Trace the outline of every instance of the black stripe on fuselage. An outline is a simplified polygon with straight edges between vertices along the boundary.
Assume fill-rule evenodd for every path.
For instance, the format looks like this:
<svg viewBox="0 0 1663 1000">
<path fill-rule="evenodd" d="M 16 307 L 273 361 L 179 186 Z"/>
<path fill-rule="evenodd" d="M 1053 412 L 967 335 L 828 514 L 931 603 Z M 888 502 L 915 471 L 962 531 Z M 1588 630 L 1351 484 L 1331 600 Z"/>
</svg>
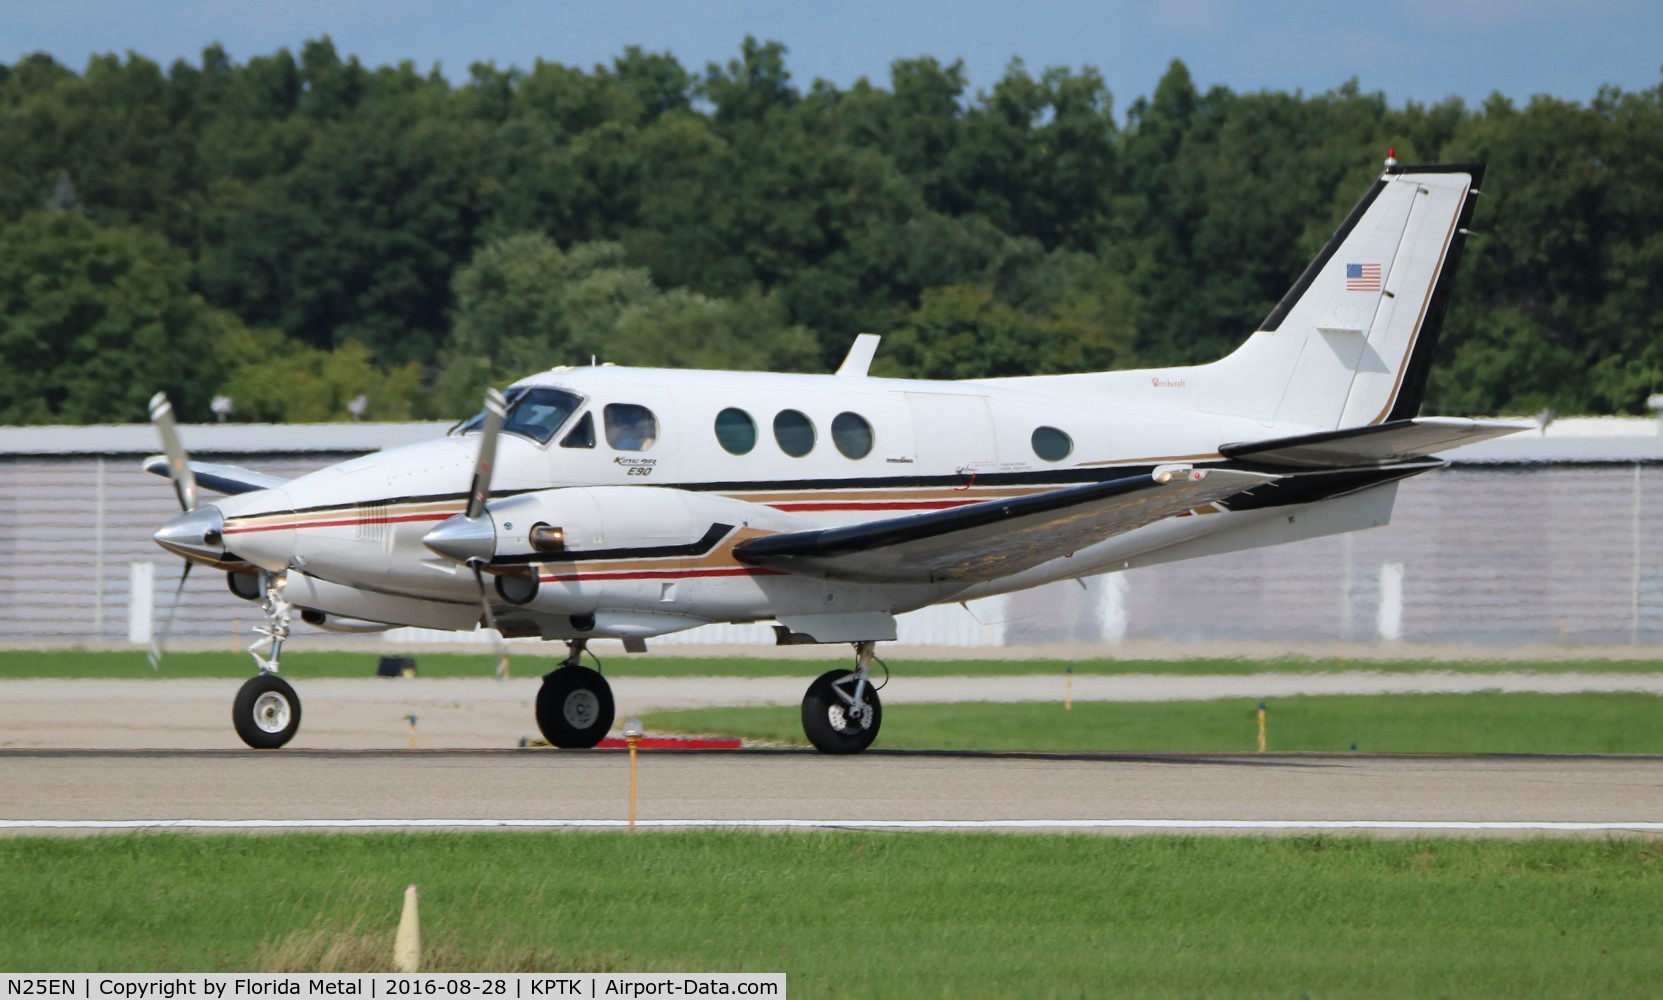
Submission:
<svg viewBox="0 0 1663 1000">
<path fill-rule="evenodd" d="M 1054 486 L 1058 488 L 1152 475 L 1154 464 L 1029 472 L 979 474 L 973 478 L 962 475 L 843 479 L 742 481 L 691 483 L 665 483 L 652 487 L 706 493 L 823 492 L 827 501 L 833 501 L 841 491 L 945 487 Z M 460 492 L 357 501 L 269 512 L 250 517 L 310 514 L 352 510 L 368 502 L 389 505 L 453 501 L 465 502 L 466 494 Z M 1258 466 L 1248 461 L 1186 461 L 1196 467 L 1254 471 Z M 605 488 L 603 483 L 580 486 L 492 491 L 491 500 L 500 499 L 549 489 L 598 487 Z M 1400 473 L 1401 466 L 1386 470 L 1355 470 L 1349 475 L 1368 476 L 1382 471 L 1398 473 L 1386 478 L 1399 478 L 1443 464 L 1439 462 Z M 1280 483 L 1331 478 L 1330 474 L 1295 476 Z M 1310 502 L 1306 500 L 1285 500 L 1271 503 L 1253 503 L 1255 507 Z M 976 498 L 976 502 L 994 501 L 1002 498 Z M 1292 491 L 1285 488 L 1277 492 L 1288 495 Z M 798 502 L 815 502 L 808 497 Z"/>
<path fill-rule="evenodd" d="M 1154 464 L 1084 469 L 1064 469 L 1017 473 L 900 477 L 834 478 L 810 480 L 725 481 L 719 482 L 654 484 L 660 488 L 723 493 L 815 491 L 924 488 L 929 487 L 1071 485 L 1152 473 Z M 241 517 L 265 517 L 352 511 L 364 504 L 395 505 L 467 501 L 466 492 L 366 499 L 250 514 Z M 644 485 L 586 483 L 524 489 L 492 491 L 489 498 L 495 500 L 558 488 L 606 487 L 610 485 Z"/>
</svg>

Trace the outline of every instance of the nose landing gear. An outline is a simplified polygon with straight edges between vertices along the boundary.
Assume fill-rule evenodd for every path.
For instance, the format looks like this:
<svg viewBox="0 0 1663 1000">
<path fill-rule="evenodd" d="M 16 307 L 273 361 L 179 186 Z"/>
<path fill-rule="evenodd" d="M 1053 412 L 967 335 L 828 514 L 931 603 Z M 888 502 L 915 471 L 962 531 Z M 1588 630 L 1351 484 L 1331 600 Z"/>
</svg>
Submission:
<svg viewBox="0 0 1663 1000">
<path fill-rule="evenodd" d="M 823 753 L 850 754 L 862 752 L 875 740 L 881 726 L 882 708 L 877 689 L 870 684 L 870 666 L 875 657 L 875 641 L 855 642 L 856 664 L 855 670 L 835 670 L 823 674 L 811 684 L 802 702 L 801 716 L 804 731 L 811 744 Z"/>
<path fill-rule="evenodd" d="M 241 686 L 233 705 L 233 723 L 238 736 L 249 746 L 256 749 L 276 749 L 290 741 L 298 730 L 301 714 L 300 702 L 292 686 L 277 676 L 282 647 L 289 634 L 291 606 L 283 597 L 284 577 L 262 571 L 259 576 L 264 595 L 261 606 L 267 618 L 267 625 L 254 627 L 264 638 L 251 645 L 248 651 L 261 672 Z"/>
</svg>

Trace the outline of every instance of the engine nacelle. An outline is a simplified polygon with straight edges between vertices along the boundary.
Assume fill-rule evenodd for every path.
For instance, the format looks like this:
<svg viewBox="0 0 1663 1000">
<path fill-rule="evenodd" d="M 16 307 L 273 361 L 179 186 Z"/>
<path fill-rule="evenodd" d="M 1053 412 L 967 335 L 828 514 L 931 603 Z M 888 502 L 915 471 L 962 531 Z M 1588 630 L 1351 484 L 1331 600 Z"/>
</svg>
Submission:
<svg viewBox="0 0 1663 1000">
<path fill-rule="evenodd" d="M 737 541 L 761 531 L 797 530 L 805 526 L 801 518 L 766 506 L 717 495 L 663 487 L 562 487 L 491 501 L 481 517 L 471 522 L 459 515 L 437 526 L 424 540 L 432 550 L 460 562 L 481 561 L 495 577 L 495 590 L 505 602 L 539 611 L 570 615 L 636 611 L 703 617 L 677 590 L 683 581 L 706 595 L 723 590 L 722 579 L 753 594 L 752 571 L 735 563 L 728 553 Z"/>
<path fill-rule="evenodd" d="M 715 546 L 709 537 L 715 528 L 725 526 L 723 533 L 754 526 L 780 531 L 799 526 L 791 518 L 768 507 L 713 494 L 658 487 L 582 487 L 540 491 L 492 502 L 488 508 L 497 539 L 492 566 L 560 559 L 590 560 L 621 552 L 640 556 L 646 550 L 666 550 L 666 554 L 690 555 Z"/>
</svg>

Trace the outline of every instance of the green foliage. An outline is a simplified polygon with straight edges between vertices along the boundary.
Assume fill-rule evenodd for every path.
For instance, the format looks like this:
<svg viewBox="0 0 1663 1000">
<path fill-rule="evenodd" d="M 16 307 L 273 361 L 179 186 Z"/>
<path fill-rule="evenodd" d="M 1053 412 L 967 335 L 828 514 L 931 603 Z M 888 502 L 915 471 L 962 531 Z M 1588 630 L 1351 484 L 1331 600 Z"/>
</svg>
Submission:
<svg viewBox="0 0 1663 1000">
<path fill-rule="evenodd" d="M 320 350 L 271 331 L 241 333 L 227 353 L 238 361 L 225 380 L 223 392 L 234 400 L 237 420 L 289 423 L 341 422 L 350 419 L 349 404 L 360 394 L 368 397 L 363 419 L 394 421 L 439 417 L 444 413 L 424 404 L 419 366 L 412 362 L 386 371 L 372 364 L 369 349 L 352 341 L 333 351 Z"/>
<path fill-rule="evenodd" d="M 563 364 L 586 364 L 592 360 L 646 366 L 789 370 L 812 364 L 815 348 L 808 331 L 789 325 L 777 300 L 753 294 L 738 300 L 717 299 L 684 289 L 659 290 L 646 269 L 629 265 L 622 245 L 584 242 L 565 251 L 542 233 L 526 233 L 490 241 L 455 275 L 456 322 L 446 349 L 445 394 L 460 412 L 484 384 Z"/>
<path fill-rule="evenodd" d="M 149 395 L 166 388 L 181 412 L 206 414 L 207 402 L 224 367 L 217 348 L 241 331 L 236 318 L 209 307 L 187 287 L 188 266 L 182 254 L 154 234 L 128 227 L 106 228 L 73 211 L 30 214 L 0 230 L 0 396 L 0 423 L 114 423 L 144 421 Z"/>
<path fill-rule="evenodd" d="M 1487 161 L 1490 169 L 1427 399 L 1443 412 L 1635 412 L 1663 380 L 1663 86 L 1633 93 L 1608 88 L 1586 104 L 1548 98 L 1396 105 L 1349 82 L 1317 95 L 1201 89 L 1179 61 L 1117 120 L 1113 98 L 1096 69 L 1010 67 L 987 91 L 969 94 L 963 65 L 925 57 L 894 62 L 886 84 L 797 84 L 782 44 L 747 37 L 731 60 L 696 70 L 634 46 L 592 71 L 541 61 L 526 69 L 477 64 L 460 86 L 410 65 L 367 67 L 323 38 L 237 63 L 217 46 L 165 68 L 139 55 L 94 57 L 80 73 L 37 54 L 0 68 L 0 226 L 9 240 L 40 244 L 42 209 L 73 214 L 91 229 L 54 237 L 143 260 L 118 289 L 80 289 L 83 313 L 106 318 L 91 336 L 111 369 L 138 373 L 123 398 L 174 386 L 187 414 L 239 361 L 199 347 L 203 335 L 247 343 L 229 354 L 261 358 L 265 379 L 239 374 L 239 414 L 330 413 L 368 367 L 400 373 L 375 400 L 376 413 L 400 412 L 390 395 L 421 379 L 406 412 L 470 408 L 481 384 L 594 354 L 628 363 L 824 369 L 838 362 L 855 332 L 895 334 L 878 357 L 888 373 L 961 377 L 1214 359 L 1239 344 L 1281 296 L 1395 146 L 1403 162 Z M 63 373 L 42 379 L 41 337 L 70 338 L 15 292 L 28 268 L 12 258 L 1 361 L 17 384 L 0 420 L 111 420 L 108 395 Z M 125 329 L 122 296 L 147 300 Z M 24 254 L 48 275 L 69 265 Z"/>
</svg>

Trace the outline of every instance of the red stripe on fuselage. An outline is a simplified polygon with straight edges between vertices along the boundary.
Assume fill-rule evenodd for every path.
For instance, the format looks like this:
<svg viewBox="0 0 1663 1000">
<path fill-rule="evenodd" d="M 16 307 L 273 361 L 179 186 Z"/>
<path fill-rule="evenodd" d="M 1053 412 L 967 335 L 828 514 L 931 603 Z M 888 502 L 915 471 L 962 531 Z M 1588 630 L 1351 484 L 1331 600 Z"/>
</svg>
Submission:
<svg viewBox="0 0 1663 1000">
<path fill-rule="evenodd" d="M 227 535 L 231 534 L 307 528 L 355 526 L 368 523 L 394 523 L 447 520 L 458 512 L 441 512 L 395 516 L 346 518 L 326 521 L 309 521 L 264 525 L 227 525 L 222 532 Z"/>
</svg>

